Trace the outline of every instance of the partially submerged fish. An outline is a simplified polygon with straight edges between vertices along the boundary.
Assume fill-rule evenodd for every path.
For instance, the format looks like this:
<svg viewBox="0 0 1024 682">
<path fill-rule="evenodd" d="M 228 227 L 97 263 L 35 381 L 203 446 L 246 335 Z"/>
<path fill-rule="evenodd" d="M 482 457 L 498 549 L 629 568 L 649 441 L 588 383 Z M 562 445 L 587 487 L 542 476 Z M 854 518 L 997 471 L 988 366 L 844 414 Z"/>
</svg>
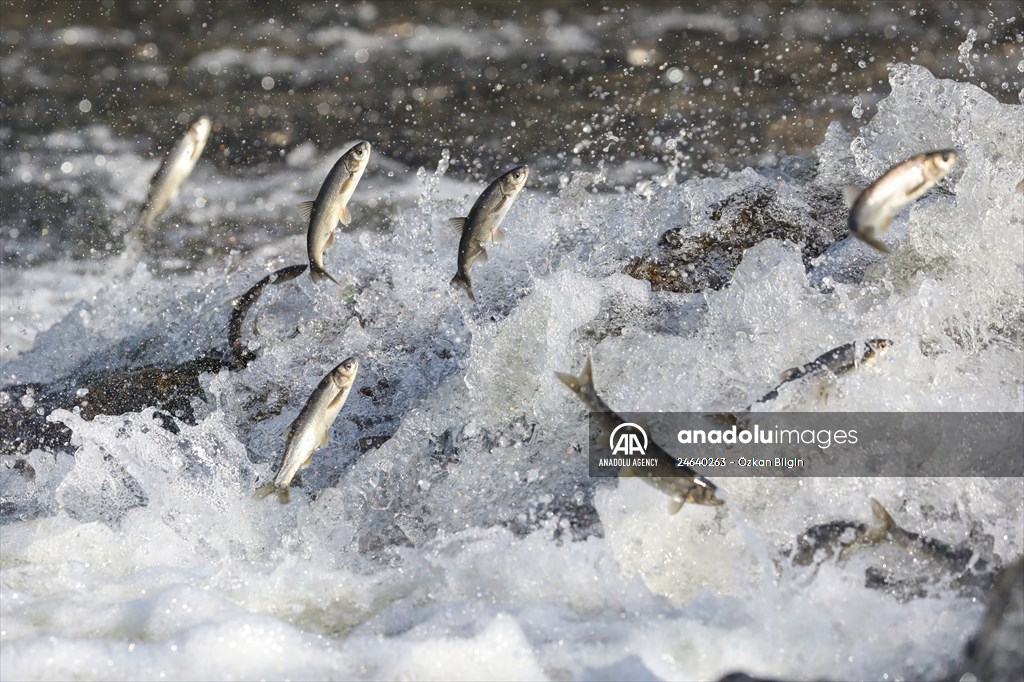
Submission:
<svg viewBox="0 0 1024 682">
<path fill-rule="evenodd" d="M 145 201 L 140 212 L 139 229 L 143 240 L 179 192 L 181 187 L 193 169 L 201 154 L 210 133 L 212 125 L 208 117 L 199 117 L 190 124 L 185 134 L 168 152 L 150 182 L 150 187 Z"/>
<path fill-rule="evenodd" d="M 824 353 L 808 363 L 785 370 L 780 376 L 780 383 L 755 402 L 764 403 L 777 398 L 779 389 L 791 382 L 796 381 L 804 377 L 817 375 L 827 372 L 835 376 L 840 376 L 860 367 L 869 366 L 888 351 L 893 342 L 886 339 L 877 338 L 866 341 L 861 353 L 856 342 L 847 343 Z"/>
<path fill-rule="evenodd" d="M 850 232 L 859 239 L 878 250 L 887 253 L 890 249 L 877 239 L 878 235 L 886 231 L 896 213 L 909 203 L 917 199 L 942 179 L 950 170 L 958 159 L 955 150 L 939 150 L 916 155 L 894 166 L 864 189 L 852 204 L 848 224 Z"/>
<path fill-rule="evenodd" d="M 872 525 L 848 521 L 834 521 L 814 526 L 799 536 L 795 548 L 788 553 L 793 564 L 804 566 L 819 565 L 829 560 L 841 565 L 849 561 L 852 557 L 870 547 L 892 547 L 901 551 L 895 555 L 889 554 L 881 567 L 871 567 L 866 570 L 867 587 L 905 588 L 909 585 L 919 590 L 922 577 L 908 579 L 905 574 L 934 569 L 930 579 L 938 578 L 940 573 L 951 577 L 956 586 L 967 589 L 991 584 L 992 568 L 986 560 L 975 557 L 975 552 L 967 546 L 954 547 L 941 541 L 907 530 L 897 525 L 887 510 L 876 500 L 871 498 L 873 520 Z"/>
<path fill-rule="evenodd" d="M 351 221 L 348 204 L 366 168 L 370 156 L 371 148 L 370 144 L 361 140 L 344 153 L 328 174 L 315 200 L 301 203 L 298 208 L 302 216 L 308 221 L 307 240 L 307 251 L 312 279 L 316 282 L 326 278 L 336 283 L 340 284 L 333 276 L 326 272 L 323 262 L 323 251 L 331 245 L 338 222 L 348 226 Z"/>
<path fill-rule="evenodd" d="M 722 505 L 723 501 L 716 494 L 717 486 L 688 467 L 680 466 L 678 460 L 667 453 L 651 440 L 645 452 L 645 457 L 658 459 L 657 467 L 642 468 L 624 467 L 620 470 L 621 475 L 643 477 L 648 484 L 671 497 L 668 508 L 670 514 L 674 514 L 686 503 L 714 506 Z M 598 395 L 593 383 L 591 362 L 588 358 L 582 373 L 578 377 L 565 373 L 556 372 L 557 377 L 576 394 L 599 420 L 602 428 L 607 434 L 611 434 L 616 428 L 625 422 L 620 416 L 608 407 Z"/>
<path fill-rule="evenodd" d="M 327 445 L 329 430 L 345 403 L 355 379 L 358 368 L 358 359 L 349 357 L 338 365 L 320 381 L 295 420 L 286 431 L 287 445 L 278 472 L 273 481 L 258 488 L 255 494 L 259 500 L 275 491 L 281 503 L 288 503 L 290 499 L 289 487 L 298 471 L 309 466 L 315 451 Z"/>
<path fill-rule="evenodd" d="M 232 366 L 238 369 L 243 368 L 255 357 L 255 353 L 242 344 L 242 329 L 243 323 L 250 310 L 259 300 L 265 288 L 271 284 L 280 284 L 294 279 L 303 273 L 309 265 L 303 263 L 282 268 L 264 277 L 244 293 L 231 301 L 232 311 L 229 317 L 228 328 L 228 336 L 229 348 L 233 362 Z"/>
<path fill-rule="evenodd" d="M 471 269 L 475 262 L 486 263 L 488 258 L 483 244 L 487 242 L 501 242 L 504 238 L 504 232 L 500 229 L 500 225 L 514 200 L 525 184 L 529 174 L 528 166 L 520 166 L 509 171 L 495 180 L 487 187 L 474 204 L 468 216 L 452 218 L 448 221 L 452 228 L 461 232 L 457 263 L 457 274 L 450 280 L 450 285 L 463 287 L 471 300 L 475 300 L 471 283 Z"/>
</svg>

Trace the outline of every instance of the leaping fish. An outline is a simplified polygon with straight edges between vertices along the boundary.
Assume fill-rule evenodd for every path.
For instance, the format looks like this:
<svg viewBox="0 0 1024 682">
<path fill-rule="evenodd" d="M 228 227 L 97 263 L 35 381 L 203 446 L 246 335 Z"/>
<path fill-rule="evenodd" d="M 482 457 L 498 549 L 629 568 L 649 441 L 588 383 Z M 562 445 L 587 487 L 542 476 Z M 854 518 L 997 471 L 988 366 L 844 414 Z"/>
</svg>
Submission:
<svg viewBox="0 0 1024 682">
<path fill-rule="evenodd" d="M 179 192 L 181 187 L 193 169 L 201 154 L 210 133 L 212 125 L 209 118 L 202 116 L 191 122 L 185 134 L 168 152 L 150 182 L 150 187 L 139 217 L 139 229 L 142 240 L 146 239 L 150 231 Z"/>
<path fill-rule="evenodd" d="M 359 363 L 355 357 L 349 357 L 338 365 L 320 381 L 295 420 L 286 431 L 287 444 L 278 472 L 273 480 L 257 489 L 255 496 L 260 500 L 275 491 L 281 503 L 288 503 L 290 499 L 289 487 L 298 471 L 309 466 L 315 451 L 327 445 L 329 430 L 345 403 L 355 379 Z"/>
<path fill-rule="evenodd" d="M 452 228 L 461 232 L 457 263 L 457 274 L 450 280 L 450 285 L 463 287 L 471 300 L 475 300 L 471 283 L 471 270 L 474 262 L 486 263 L 488 258 L 483 245 L 486 242 L 501 242 L 504 238 L 504 232 L 500 229 L 500 225 L 511 205 L 525 184 L 529 174 L 528 166 L 519 166 L 507 172 L 492 182 L 477 199 L 467 217 L 452 218 L 448 221 Z"/>
<path fill-rule="evenodd" d="M 849 231 L 860 240 L 880 251 L 888 253 L 890 249 L 877 238 L 879 234 L 886 232 L 893 218 L 904 206 L 920 197 L 943 178 L 951 170 L 957 159 L 957 152 L 948 149 L 918 154 L 894 166 L 864 189 L 852 204 L 848 222 Z"/>
<path fill-rule="evenodd" d="M 647 483 L 670 497 L 668 508 L 670 514 L 676 514 L 686 502 L 709 506 L 718 506 L 724 503 L 716 494 L 717 487 L 710 481 L 688 467 L 680 466 L 678 461 L 651 440 L 644 456 L 657 459 L 658 466 L 641 469 L 623 466 L 620 470 L 621 475 L 642 477 Z M 588 356 L 585 367 L 579 377 L 556 371 L 556 376 L 575 393 L 599 420 L 603 430 L 610 434 L 625 421 L 599 398 L 593 383 L 591 362 Z"/>
<path fill-rule="evenodd" d="M 764 403 L 777 398 L 779 389 L 788 383 L 795 381 L 807 376 L 812 376 L 827 372 L 835 376 L 841 376 L 857 368 L 871 365 L 886 353 L 893 343 L 889 339 L 874 338 L 863 343 L 863 352 L 858 353 L 858 343 L 852 342 L 829 350 L 808 363 L 785 370 L 780 377 L 780 383 L 755 402 Z"/>
<path fill-rule="evenodd" d="M 331 245 L 338 222 L 348 226 L 352 220 L 347 206 L 367 166 L 371 150 L 370 143 L 361 140 L 344 153 L 328 174 L 315 200 L 300 203 L 298 207 L 301 214 L 308 222 L 307 239 L 307 252 L 312 280 L 316 282 L 326 278 L 338 284 L 337 280 L 325 270 L 323 262 L 323 251 Z"/>
</svg>

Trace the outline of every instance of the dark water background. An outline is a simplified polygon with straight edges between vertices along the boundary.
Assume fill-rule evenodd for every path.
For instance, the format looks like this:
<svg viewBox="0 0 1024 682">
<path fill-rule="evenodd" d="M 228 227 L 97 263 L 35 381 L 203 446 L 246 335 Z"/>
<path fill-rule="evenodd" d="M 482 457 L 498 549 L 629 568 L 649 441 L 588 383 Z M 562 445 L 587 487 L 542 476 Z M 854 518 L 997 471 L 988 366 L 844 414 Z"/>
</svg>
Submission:
<svg viewBox="0 0 1024 682">
<path fill-rule="evenodd" d="M 44 0 L 3 0 L 0 39 L 4 152 L 31 151 L 35 134 L 95 124 L 109 125 L 118 135 L 139 136 L 163 143 L 195 112 L 208 112 L 217 123 L 207 157 L 224 167 L 273 163 L 306 139 L 325 147 L 356 138 L 372 139 L 380 152 L 410 164 L 434 165 L 443 146 L 452 150 L 453 173 L 486 177 L 496 165 L 541 158 L 546 166 L 613 164 L 629 159 L 681 163 L 681 173 L 712 174 L 753 164 L 773 164 L 782 154 L 803 155 L 818 142 L 831 119 L 855 127 L 854 96 L 862 97 L 865 117 L 888 90 L 886 66 L 896 62 L 919 63 L 941 76 L 973 81 L 1003 101 L 1017 101 L 1024 22 L 1016 2 L 488 2 L 265 2 L 234 0 L 55 2 Z M 970 28 L 977 31 L 971 75 L 957 56 Z M 684 130 L 678 154 L 672 141 Z"/>
</svg>

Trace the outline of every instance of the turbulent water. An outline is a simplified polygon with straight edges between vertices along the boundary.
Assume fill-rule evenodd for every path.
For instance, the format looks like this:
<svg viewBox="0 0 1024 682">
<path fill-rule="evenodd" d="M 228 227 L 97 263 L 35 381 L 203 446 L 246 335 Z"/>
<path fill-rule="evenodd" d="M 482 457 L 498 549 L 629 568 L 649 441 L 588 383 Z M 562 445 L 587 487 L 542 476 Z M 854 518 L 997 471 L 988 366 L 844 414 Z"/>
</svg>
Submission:
<svg viewBox="0 0 1024 682">
<path fill-rule="evenodd" d="M 833 124 L 815 151 L 771 169 L 746 168 L 720 177 L 678 178 L 668 166 L 617 189 L 604 169 L 566 173 L 524 190 L 504 221 L 507 236 L 474 271 L 475 305 L 450 286 L 458 240 L 445 219 L 465 213 L 483 185 L 450 176 L 447 149 L 422 169 L 375 151 L 353 205 L 353 227 L 338 233 L 325 261 L 344 286 L 313 284 L 307 275 L 268 289 L 244 325 L 242 338 L 255 357 L 243 370 L 203 373 L 191 420 L 159 419 L 154 408 L 89 418 L 83 407 L 53 410 L 45 419 L 69 429 L 70 445 L 6 455 L 0 468 L 2 526 L 0 670 L 4 679 L 353 678 L 386 679 L 714 679 L 731 671 L 800 679 L 897 679 L 941 676 L 952 670 L 983 615 L 984 599 L 937 579 L 923 594 L 899 595 L 865 586 L 864 561 L 797 568 L 782 553 L 809 526 L 837 519 L 869 520 L 871 496 L 882 502 L 902 525 L 1004 565 L 1024 550 L 1024 490 L 1019 479 L 946 478 L 722 479 L 725 507 L 688 507 L 669 517 L 664 495 L 640 481 L 587 478 L 585 408 L 553 375 L 593 360 L 598 391 L 622 411 L 723 411 L 744 407 L 772 387 L 779 372 L 851 340 L 884 337 L 895 345 L 876 366 L 837 379 L 826 404 L 833 411 L 1019 411 L 1024 409 L 1024 193 L 1024 116 L 975 85 L 937 78 L 920 66 L 896 64 L 876 114 L 852 134 Z M 276 268 L 304 261 L 304 231 L 293 206 L 311 197 L 347 143 L 334 148 L 296 145 L 282 163 L 249 172 L 201 162 L 165 221 L 178 224 L 156 256 L 122 257 L 116 237 L 85 261 L 51 253 L 39 239 L 36 265 L 4 270 L 2 408 L 34 411 L 40 389 L 13 391 L 14 384 L 50 385 L 127 367 L 173 366 L 226 343 L 230 301 Z M 766 213 L 790 225 L 811 219 L 814 200 L 834 205 L 841 185 L 863 184 L 908 155 L 943 147 L 961 153 L 952 175 L 893 222 L 888 257 L 846 238 L 811 257 L 785 238 L 763 238 L 745 249 L 728 286 L 696 292 L 660 291 L 624 272 L 669 229 L 697 238 L 718 228 L 714 214 L 729 197 L 771 196 Z M 44 149 L 61 164 L 43 168 L 29 155 L 4 163 L 6 184 L 45 174 L 47 189 L 76 199 L 68 217 L 86 230 L 99 204 L 115 215 L 136 211 L 157 162 L 104 125 L 48 134 Z M 286 506 L 251 497 L 279 463 L 284 431 L 324 373 L 349 354 L 362 364 L 349 402 Z M 203 253 L 208 240 L 231 240 L 239 225 L 261 234 L 222 258 Z M 813 396 L 790 395 L 776 409 L 824 410 Z"/>
</svg>

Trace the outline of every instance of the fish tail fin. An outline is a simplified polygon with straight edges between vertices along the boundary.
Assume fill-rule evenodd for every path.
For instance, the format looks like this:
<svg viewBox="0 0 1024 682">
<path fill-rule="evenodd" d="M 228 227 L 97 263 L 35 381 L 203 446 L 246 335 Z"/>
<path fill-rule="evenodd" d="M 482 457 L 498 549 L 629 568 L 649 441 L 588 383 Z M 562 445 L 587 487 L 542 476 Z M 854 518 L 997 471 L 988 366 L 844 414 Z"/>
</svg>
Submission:
<svg viewBox="0 0 1024 682">
<path fill-rule="evenodd" d="M 314 282 L 320 282 L 324 279 L 328 279 L 336 284 L 340 286 L 340 282 L 331 275 L 325 270 L 315 264 L 310 264 L 310 271 L 311 277 Z"/>
<path fill-rule="evenodd" d="M 854 235 L 864 243 L 881 252 L 887 254 L 891 253 L 890 248 L 874 237 L 860 232 L 854 232 Z"/>
<path fill-rule="evenodd" d="M 257 488 L 254 494 L 254 498 L 258 500 L 264 499 L 266 497 L 271 493 L 275 491 L 276 487 L 273 481 Z"/>
<path fill-rule="evenodd" d="M 468 276 L 457 273 L 450 281 L 450 286 L 457 286 L 463 288 L 466 292 L 471 301 L 475 301 L 475 297 L 473 293 L 470 280 Z"/>
<path fill-rule="evenodd" d="M 278 500 L 281 504 L 288 504 L 290 501 L 290 486 L 278 486 L 273 480 L 257 489 L 254 494 L 254 498 L 258 500 L 264 499 L 264 498 L 275 492 Z"/>
<path fill-rule="evenodd" d="M 567 373 L 555 372 L 556 376 L 571 390 L 581 397 L 585 391 L 592 391 L 593 387 L 592 372 L 592 366 L 590 357 L 588 356 L 585 366 L 580 375 L 576 376 Z"/>
</svg>

